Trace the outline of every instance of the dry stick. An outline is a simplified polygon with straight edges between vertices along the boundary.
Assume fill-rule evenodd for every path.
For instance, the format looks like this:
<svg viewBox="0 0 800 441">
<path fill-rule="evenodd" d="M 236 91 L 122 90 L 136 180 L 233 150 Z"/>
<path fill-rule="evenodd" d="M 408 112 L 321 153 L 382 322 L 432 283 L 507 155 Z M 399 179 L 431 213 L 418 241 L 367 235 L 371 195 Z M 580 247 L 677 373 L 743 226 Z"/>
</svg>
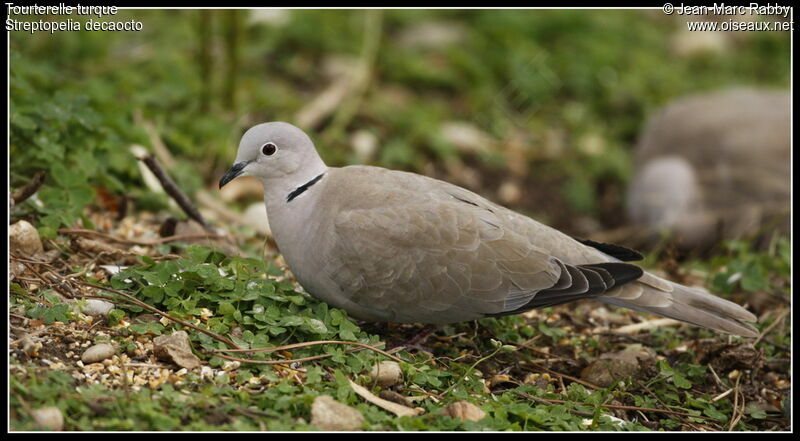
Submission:
<svg viewBox="0 0 800 441">
<path fill-rule="evenodd" d="M 550 374 L 565 378 L 583 385 L 596 390 L 603 389 L 598 386 L 575 377 L 555 371 L 543 366 L 536 365 L 536 363 L 529 363 L 528 366 L 534 367 L 537 369 L 541 369 Z M 527 361 L 532 362 L 536 360 L 526 354 L 517 351 L 516 353 L 520 354 L 525 357 Z M 532 351 L 541 353 L 542 352 L 530 347 L 521 346 L 525 348 Z"/>
<path fill-rule="evenodd" d="M 112 288 L 101 286 L 78 280 L 76 283 L 117 294 L 134 304 L 182 325 L 192 328 L 224 343 L 236 349 L 241 349 L 233 341 L 225 337 L 187 322 L 176 318 L 146 303 L 141 301 L 126 293 Z M 118 300 L 111 297 L 97 296 L 99 297 L 103 297 L 109 300 Z"/>
<path fill-rule="evenodd" d="M 590 388 L 597 390 L 603 389 L 602 388 L 589 382 L 582 380 L 578 378 L 549 369 L 543 366 L 531 365 L 536 367 L 537 369 L 541 369 L 545 371 L 550 374 L 565 378 L 583 385 Z"/>
<path fill-rule="evenodd" d="M 37 192 L 39 188 L 43 185 L 46 175 L 46 173 L 42 171 L 36 173 L 32 179 L 23 187 L 19 189 L 12 194 L 12 198 L 15 205 L 22 203 L 24 201 Z"/>
<path fill-rule="evenodd" d="M 593 384 L 572 376 L 554 371 L 543 366 L 536 365 L 536 360 L 526 354 L 517 351 L 516 353 L 523 355 L 529 363 L 529 366 L 535 366 L 535 368 L 543 370 L 550 374 L 558 376 L 560 378 L 565 378 L 596 390 L 602 389 L 598 386 Z M 544 355 L 549 357 L 550 355 L 527 345 L 534 339 L 531 339 L 518 346 L 539 354 Z"/>
<path fill-rule="evenodd" d="M 295 359 L 271 360 L 257 360 L 241 358 L 218 353 L 215 355 L 232 361 L 238 361 L 243 363 L 247 363 L 269 365 L 287 365 L 332 357 L 332 354 L 323 354 Z M 347 351 L 347 353 L 364 350 L 364 348 L 354 348 Z M 297 369 L 287 366 L 291 370 L 306 372 L 303 370 Z"/>
<path fill-rule="evenodd" d="M 639 411 L 645 412 L 664 413 L 689 417 L 707 419 L 714 419 L 712 418 L 700 415 L 695 415 L 683 412 L 664 409 L 650 408 L 634 406 L 606 404 L 593 404 L 581 402 L 569 401 L 554 399 L 547 399 L 534 396 L 523 392 L 518 392 L 522 395 L 533 400 L 544 402 L 548 404 L 571 404 L 582 405 L 590 407 L 598 406 L 613 409 Z"/>
<path fill-rule="evenodd" d="M 403 360 L 389 353 L 366 344 L 358 342 L 351 342 L 330 340 L 299 343 L 268 348 L 246 349 L 241 349 L 232 341 L 222 336 L 171 316 L 121 291 L 112 288 L 104 287 L 90 283 L 77 280 L 76 282 L 83 285 L 110 292 L 123 296 L 126 301 L 151 311 L 178 323 L 206 334 L 235 348 L 228 350 L 212 350 L 208 352 L 263 352 L 289 349 L 322 344 L 346 344 L 358 346 L 362 349 L 368 349 L 378 353 L 399 362 Z M 284 364 L 314 360 L 331 356 L 330 354 L 325 354 L 298 359 L 269 361 L 253 360 L 217 354 L 219 356 L 230 360 L 258 364 L 265 364 L 269 365 L 280 364 Z M 84 295 L 84 297 L 100 298 L 113 301 L 118 299 L 100 295 L 94 296 L 88 296 Z"/>
<path fill-rule="evenodd" d="M 196 221 L 208 231 L 213 233 L 213 230 L 206 222 L 202 216 L 189 199 L 177 186 L 164 169 L 160 165 L 156 159 L 152 154 L 148 154 L 138 158 L 151 170 L 158 179 L 164 189 L 176 202 L 190 218 Z"/>
<path fill-rule="evenodd" d="M 50 286 L 52 283 L 41 275 L 28 261 L 24 259 L 19 259 L 13 252 L 9 255 L 14 259 L 21 263 L 29 270 L 34 273 L 34 274 L 40 281 L 44 283 L 45 286 Z M 37 299 L 36 298 L 36 302 L 41 302 L 48 306 L 52 306 L 48 301 L 43 298 Z M 27 297 L 29 295 L 24 295 Z"/>
<path fill-rule="evenodd" d="M 154 124 L 143 117 L 140 111 L 136 111 L 133 116 L 135 124 L 141 126 L 145 131 L 149 139 L 152 148 L 157 159 L 162 162 L 167 169 L 172 169 L 175 164 L 175 160 L 159 135 L 158 131 Z"/>
<path fill-rule="evenodd" d="M 635 384 L 636 383 L 638 387 L 640 387 L 647 393 L 652 397 L 661 405 L 666 408 L 670 406 L 663 401 L 660 397 L 651 390 L 648 387 L 637 380 L 635 380 Z"/>
<path fill-rule="evenodd" d="M 17 345 L 22 342 L 25 338 L 30 338 L 35 337 L 47 331 L 48 329 L 49 328 L 45 327 L 30 333 L 27 333 L 22 337 L 9 343 L 9 346 L 13 346 Z M 17 328 L 20 332 L 25 332 L 25 329 L 21 328 Z"/>
<path fill-rule="evenodd" d="M 731 422 L 728 430 L 732 431 L 735 426 L 739 421 L 743 415 L 744 411 L 739 409 L 739 397 L 741 393 L 739 383 L 742 376 L 736 377 L 736 382 L 734 388 L 734 401 L 733 405 Z M 744 407 L 744 398 L 742 393 L 742 407 Z"/>
<path fill-rule="evenodd" d="M 757 345 L 763 338 L 773 330 L 776 326 L 782 322 L 789 313 L 789 309 L 784 309 L 775 321 L 766 328 L 764 330 L 753 343 L 753 346 Z"/>
<path fill-rule="evenodd" d="M 266 348 L 242 349 L 230 350 L 232 349 L 220 349 L 210 350 L 210 352 L 270 352 L 280 350 L 285 350 L 303 347 L 326 344 L 337 344 L 358 346 L 365 349 L 371 350 L 398 362 L 403 362 L 405 361 L 385 351 L 378 349 L 374 346 L 358 342 L 331 340 L 323 340 L 319 341 L 305 342 Z"/>
<path fill-rule="evenodd" d="M 713 377 L 716 383 L 720 388 L 724 390 L 726 387 L 724 383 L 723 383 L 711 364 L 707 362 L 707 366 L 712 374 Z"/>
<path fill-rule="evenodd" d="M 276 365 L 285 365 L 327 358 L 333 356 L 333 354 L 324 354 L 302 358 L 296 359 L 275 360 L 267 361 L 247 359 L 229 356 L 217 353 L 216 356 L 230 360 L 235 361 L 257 364 Z M 368 348 L 357 347 L 347 350 L 346 353 L 350 353 L 364 350 Z M 305 370 L 293 368 L 290 366 L 285 366 L 288 368 L 295 371 L 305 372 Z M 243 349 L 245 350 L 231 350 L 231 352 L 245 352 L 250 350 Z M 398 348 L 394 348 L 388 352 L 398 352 Z M 217 352 L 220 350 L 212 350 L 206 352 Z"/>
<path fill-rule="evenodd" d="M 30 406 L 24 398 L 17 392 L 12 390 L 11 393 L 16 396 L 23 408 L 30 416 L 33 416 L 33 411 Z"/>
<path fill-rule="evenodd" d="M 22 262 L 26 262 L 39 265 L 43 265 L 53 269 L 56 269 L 53 265 L 48 262 L 44 261 L 35 260 L 18 255 L 11 251 L 10 255 L 13 259 Z"/>
<path fill-rule="evenodd" d="M 164 237 L 158 239 L 148 240 L 129 239 L 93 230 L 81 229 L 59 229 L 58 232 L 62 234 L 77 235 L 91 235 L 101 237 L 105 239 L 121 243 L 125 243 L 134 245 L 149 246 L 153 246 L 175 241 L 208 238 L 224 238 L 225 236 L 213 233 L 203 233 L 176 235 Z"/>
</svg>

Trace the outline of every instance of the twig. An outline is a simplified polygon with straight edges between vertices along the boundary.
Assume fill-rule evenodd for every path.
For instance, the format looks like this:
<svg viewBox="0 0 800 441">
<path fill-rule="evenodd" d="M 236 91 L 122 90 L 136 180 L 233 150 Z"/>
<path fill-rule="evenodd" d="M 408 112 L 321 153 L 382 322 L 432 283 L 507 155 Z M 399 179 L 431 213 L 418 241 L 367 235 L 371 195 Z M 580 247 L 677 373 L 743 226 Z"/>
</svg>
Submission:
<svg viewBox="0 0 800 441">
<path fill-rule="evenodd" d="M 712 418 L 700 415 L 695 415 L 688 413 L 665 409 L 650 408 L 635 406 L 604 404 L 593 404 L 582 402 L 578 402 L 553 399 L 547 399 L 538 397 L 522 392 L 516 392 L 525 397 L 549 404 L 568 404 L 583 405 L 589 407 L 593 407 L 597 406 L 612 409 L 659 413 L 663 413 L 695 418 L 712 419 Z"/>
<path fill-rule="evenodd" d="M 101 290 L 110 292 L 121 296 L 126 300 L 135 305 L 143 308 L 149 311 L 160 315 L 172 321 L 191 328 L 203 333 L 228 345 L 236 349 L 241 349 L 233 341 L 225 337 L 187 322 L 174 317 L 146 303 L 141 301 L 130 295 L 122 291 L 107 287 L 105 287 L 78 280 L 75 283 L 95 288 Z M 113 297 L 99 296 L 98 297 L 113 301 L 119 299 L 114 299 Z"/>
<path fill-rule="evenodd" d="M 358 342 L 331 340 L 323 340 L 319 341 L 305 342 L 273 347 L 248 349 L 213 349 L 208 351 L 213 353 L 222 352 L 271 352 L 281 350 L 286 350 L 303 347 L 326 344 L 330 344 L 353 345 L 376 352 L 398 362 L 403 362 L 405 361 L 385 351 L 378 349 L 374 346 Z M 262 362 L 260 361 L 251 361 L 254 362 Z M 282 363 L 286 363 L 285 359 Z"/>
<path fill-rule="evenodd" d="M 23 202 L 31 196 L 36 193 L 43 184 L 46 176 L 46 172 L 40 171 L 35 174 L 31 181 L 21 188 L 16 191 L 11 195 L 15 205 L 19 204 Z"/>
<path fill-rule="evenodd" d="M 562 377 L 578 383 L 590 388 L 597 390 L 601 389 L 601 387 L 572 376 L 566 374 L 560 373 L 543 366 L 537 365 L 536 360 L 520 351 L 514 352 L 521 355 L 528 361 L 528 366 L 535 366 L 535 368 L 543 370 L 548 373 L 558 376 L 560 382 Z M 550 355 L 527 345 L 534 339 L 531 339 L 517 346 L 542 355 L 546 357 L 550 357 Z"/>
<path fill-rule="evenodd" d="M 753 347 L 757 344 L 768 334 L 779 324 L 783 321 L 788 314 L 790 309 L 784 309 L 780 314 L 776 320 L 768 326 L 764 330 L 757 338 L 753 343 Z"/>
<path fill-rule="evenodd" d="M 471 365 L 458 380 L 445 390 L 441 395 L 442 396 L 446 395 L 463 381 L 474 369 L 477 365 L 492 358 L 502 350 L 502 346 L 498 346 L 491 354 L 481 358 Z"/>
<path fill-rule="evenodd" d="M 651 345 L 651 343 L 643 339 L 635 337 L 631 335 L 608 331 L 600 331 L 596 332 L 592 332 L 592 335 L 596 335 L 614 337 L 621 339 L 633 341 L 645 345 Z"/>
<path fill-rule="evenodd" d="M 257 420 L 257 417 L 270 417 L 275 418 L 273 417 L 281 416 L 277 413 L 270 413 L 260 410 L 245 408 L 240 406 L 232 409 L 244 415 Z"/>
<path fill-rule="evenodd" d="M 133 115 L 135 124 L 142 126 L 148 137 L 152 148 L 158 160 L 162 162 L 167 169 L 172 169 L 176 162 L 161 138 L 154 124 L 144 118 L 140 111 L 136 111 Z"/>
<path fill-rule="evenodd" d="M 551 400 L 538 397 L 523 392 L 519 392 L 519 394 L 525 397 L 534 401 L 546 404 L 563 404 L 567 402 L 560 400 Z M 593 413 L 585 412 L 574 409 L 566 409 L 571 413 L 582 416 L 589 417 L 593 417 L 594 415 Z M 581 404 L 579 403 L 572 403 L 575 404 Z"/>
<path fill-rule="evenodd" d="M 732 388 L 724 392 L 711 399 L 712 402 L 714 402 L 718 401 L 723 398 L 724 398 L 734 391 L 736 389 Z"/>
<path fill-rule="evenodd" d="M 153 246 L 176 241 L 207 238 L 225 238 L 224 234 L 208 233 L 186 234 L 169 236 L 151 240 L 131 239 L 121 237 L 93 230 L 81 229 L 59 229 L 58 232 L 62 234 L 79 235 L 91 235 L 101 237 L 105 239 L 121 243 L 144 246 Z"/>
<path fill-rule="evenodd" d="M 35 276 L 46 286 L 51 286 L 52 282 L 47 279 L 35 269 L 32 265 L 29 260 L 18 258 L 13 252 L 9 254 L 11 258 L 18 261 L 24 265 L 27 269 L 34 273 Z M 49 302 L 43 298 L 39 299 L 36 300 L 45 304 L 48 306 L 51 306 L 50 302 Z M 27 297 L 28 295 L 24 295 Z"/>
<path fill-rule="evenodd" d="M 24 398 L 16 391 L 11 390 L 11 392 L 19 401 L 21 405 L 25 411 L 28 415 L 33 416 L 33 411 L 30 406 Z"/>
<path fill-rule="evenodd" d="M 20 338 L 9 343 L 9 346 L 15 346 L 22 342 L 24 339 L 29 338 L 35 337 L 44 332 L 48 330 L 50 328 L 44 327 L 33 332 L 25 334 L 24 336 Z M 17 328 L 20 332 L 25 332 L 25 329 L 21 328 Z"/>
<path fill-rule="evenodd" d="M 305 370 L 291 367 L 290 364 L 299 363 L 332 357 L 334 354 L 323 354 L 295 359 L 273 360 L 258 360 L 248 359 L 230 356 L 218 353 L 215 355 L 232 361 L 238 361 L 243 363 L 247 363 L 269 365 L 284 365 L 289 369 L 300 372 L 305 372 Z M 347 350 L 346 353 L 350 353 L 365 350 L 365 348 L 358 347 Z"/>
<path fill-rule="evenodd" d="M 166 192 L 170 195 L 189 217 L 199 223 L 205 229 L 210 232 L 214 231 L 206 222 L 202 216 L 189 199 L 178 187 L 161 166 L 152 154 L 148 154 L 138 158 L 141 161 L 149 168 L 158 179 Z"/>
<path fill-rule="evenodd" d="M 129 367 L 135 367 L 146 368 L 159 369 L 168 368 L 171 366 L 164 364 L 140 363 L 124 363 L 124 366 Z"/>
<path fill-rule="evenodd" d="M 594 384 L 569 375 L 558 372 L 547 368 L 543 366 L 536 366 L 536 368 L 541 369 L 552 375 L 556 375 L 570 380 L 576 382 L 585 386 L 593 389 L 598 390 L 602 389 L 601 387 Z"/>
<path fill-rule="evenodd" d="M 44 261 L 35 260 L 18 255 L 11 251 L 10 255 L 13 259 L 22 262 L 26 262 L 34 264 L 47 266 L 47 267 L 55 269 L 55 267 L 48 262 Z"/>
<path fill-rule="evenodd" d="M 724 389 L 726 387 L 710 363 L 707 366 L 711 372 L 715 380 L 716 384 L 720 387 Z"/>
<path fill-rule="evenodd" d="M 637 386 L 641 388 L 661 405 L 665 408 L 669 407 L 669 405 L 665 403 L 662 399 L 649 388 L 648 387 L 637 380 L 634 380 Z"/>
<path fill-rule="evenodd" d="M 735 426 L 740 420 L 744 412 L 744 397 L 741 391 L 739 384 L 741 376 L 736 378 L 736 382 L 733 389 L 734 391 L 734 402 L 732 412 L 732 417 L 730 425 L 728 430 L 732 431 Z M 742 394 L 742 410 L 739 409 L 739 398 Z"/>
<path fill-rule="evenodd" d="M 621 334 L 634 334 L 644 330 L 648 330 L 661 327 L 680 325 L 683 323 L 673 319 L 665 318 L 661 318 L 630 325 L 623 326 L 619 328 L 614 329 L 613 332 Z"/>
</svg>

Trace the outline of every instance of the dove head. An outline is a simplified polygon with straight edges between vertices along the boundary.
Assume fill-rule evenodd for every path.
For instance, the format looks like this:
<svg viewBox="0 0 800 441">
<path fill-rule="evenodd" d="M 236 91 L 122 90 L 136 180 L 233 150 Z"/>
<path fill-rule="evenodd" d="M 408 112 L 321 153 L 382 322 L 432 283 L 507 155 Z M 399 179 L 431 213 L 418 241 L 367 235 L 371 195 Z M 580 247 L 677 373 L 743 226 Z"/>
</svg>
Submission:
<svg viewBox="0 0 800 441">
<path fill-rule="evenodd" d="M 324 172 L 327 168 L 319 156 L 311 139 L 299 128 L 284 122 L 269 122 L 250 127 L 242 137 L 234 165 L 221 179 L 219 183 L 220 188 L 235 178 L 242 176 L 252 176 L 258 178 L 265 187 L 265 193 L 291 191 Z"/>
</svg>

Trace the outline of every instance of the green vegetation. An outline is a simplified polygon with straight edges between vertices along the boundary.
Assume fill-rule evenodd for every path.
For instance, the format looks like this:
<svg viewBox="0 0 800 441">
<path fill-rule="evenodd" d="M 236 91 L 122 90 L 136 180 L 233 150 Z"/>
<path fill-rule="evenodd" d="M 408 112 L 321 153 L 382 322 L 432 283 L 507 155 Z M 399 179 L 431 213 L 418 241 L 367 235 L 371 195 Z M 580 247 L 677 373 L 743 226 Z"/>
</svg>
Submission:
<svg viewBox="0 0 800 441">
<path fill-rule="evenodd" d="M 310 430 L 313 398 L 325 394 L 362 412 L 365 430 L 787 430 L 790 422 L 782 413 L 790 382 L 787 360 L 791 358 L 790 316 L 785 315 L 791 288 L 789 239 L 778 237 L 767 251 L 752 250 L 747 242 L 731 242 L 717 257 L 685 263 L 710 291 L 738 300 L 760 293 L 779 305 L 758 326 L 765 334 L 753 348 L 742 339 L 687 326 L 655 328 L 629 336 L 598 333 L 610 325 L 578 305 L 565 305 L 521 315 L 441 327 L 418 347 L 408 346 L 392 355 L 402 359 L 403 383 L 391 388 L 425 411 L 417 417 L 397 417 L 357 396 L 348 380 L 380 393 L 366 373 L 386 355 L 356 346 L 319 344 L 278 351 L 230 354 L 258 361 L 291 360 L 281 364 L 236 363 L 219 355 L 225 341 L 167 319 L 142 320 L 152 310 L 125 300 L 123 292 L 182 321 L 230 339 L 240 348 L 260 348 L 327 340 L 359 342 L 386 351 L 404 345 L 423 329 L 410 324 L 380 328 L 352 320 L 347 314 L 303 294 L 271 255 L 262 260 L 263 241 L 250 235 L 242 248 L 250 257 L 234 257 L 219 249 L 176 242 L 151 246 L 135 257 L 83 252 L 60 228 L 95 228 L 90 214 L 110 212 L 106 199 L 134 201 L 128 213 L 143 229 L 158 230 L 151 213 L 181 215 L 164 196 L 146 188 L 130 145 L 155 150 L 159 141 L 177 161 L 168 171 L 187 194 L 213 187 L 231 161 L 243 129 L 268 119 L 294 122 L 303 108 L 342 78 L 331 72 L 363 63 L 370 74 L 309 128 L 329 165 L 362 162 L 436 175 L 491 197 L 508 177 L 525 189 L 523 198 L 505 204 L 569 231 L 578 215 L 590 215 L 608 228 L 620 224 L 621 195 L 630 173 L 630 151 L 648 112 L 681 94 L 734 85 L 788 86 L 790 71 L 788 34 L 764 32 L 740 33 L 714 48 L 684 52 L 674 48 L 683 24 L 656 11 L 295 11 L 266 20 L 246 11 L 137 10 L 120 12 L 119 20 L 136 19 L 144 24 L 143 32 L 11 34 L 11 189 L 25 186 L 39 170 L 48 173 L 40 192 L 14 208 L 11 218 L 31 221 L 56 256 L 35 275 L 28 261 L 25 276 L 10 283 L 12 329 L 35 322 L 52 341 L 35 354 L 15 345 L 10 352 L 11 430 L 37 430 L 31 410 L 56 405 L 65 417 L 64 430 Z M 111 342 L 118 348 L 116 362 L 151 363 L 141 355 L 153 337 L 187 330 L 194 352 L 211 370 L 171 371 L 136 385 L 124 372 L 91 378 L 67 353 L 83 351 L 69 344 Z M 583 370 L 603 354 L 641 347 L 655 351 L 644 373 L 601 387 L 580 379 Z M 60 294 L 86 287 L 75 280 L 105 287 L 88 293 L 114 299 L 116 307 L 105 320 L 89 320 Z M 489 144 L 465 148 L 441 129 L 453 121 L 465 122 L 487 135 Z M 443 414 L 446 405 L 468 400 L 487 413 L 481 421 L 464 421 Z M 377 149 L 366 157 L 350 148 L 354 133 L 369 132 L 379 140 Z M 427 22 L 450 33 L 453 43 L 414 42 Z M 96 263 L 126 266 L 120 273 L 106 279 Z M 666 267 L 655 253 L 647 258 L 656 267 Z M 57 274 L 61 283 L 33 279 Z M 637 313 L 618 311 L 626 324 Z M 463 176 L 465 170 L 476 171 L 477 180 Z"/>
<path fill-rule="evenodd" d="M 49 236 L 58 225 L 72 225 L 91 199 L 87 185 L 102 186 L 114 194 L 128 193 L 150 209 L 153 198 L 136 193 L 142 184 L 128 148 L 133 143 L 153 146 L 141 124 L 143 119 L 154 124 L 170 152 L 181 159 L 171 172 L 188 192 L 216 181 L 221 170 L 229 165 L 241 132 L 254 123 L 272 120 L 296 121 L 297 112 L 331 85 L 334 67 L 355 59 L 373 63 L 362 99 L 356 94 L 315 125 L 321 155 L 334 166 L 358 160 L 349 147 L 351 131 L 365 130 L 378 136 L 380 146 L 372 161 L 379 165 L 422 172 L 428 163 L 453 175 L 443 164 L 478 167 L 487 177 L 479 190 L 495 191 L 495 177 L 510 172 L 524 179 L 523 183 L 554 191 L 552 197 L 528 196 L 514 206 L 545 217 L 544 206 L 563 207 L 561 211 L 603 215 L 597 203 L 602 188 L 619 189 L 629 176 L 629 151 L 648 112 L 675 97 L 692 92 L 737 85 L 788 86 L 789 74 L 789 36 L 776 32 L 739 33 L 713 47 L 683 54 L 675 49 L 683 24 L 656 11 L 390 11 L 371 14 L 363 11 L 292 11 L 279 22 L 263 22 L 245 11 L 123 11 L 118 18 L 143 21 L 143 32 L 11 34 L 11 187 L 22 186 L 35 170 L 50 170 L 55 163 L 66 167 L 54 170 L 46 185 L 69 195 L 57 201 L 46 191 L 42 227 Z M 460 151 L 441 131 L 442 122 L 467 121 L 497 140 L 497 146 L 484 154 Z M 408 34 L 425 34 L 418 24 L 431 23 L 454 35 L 452 44 L 414 43 Z M 363 55 L 374 44 L 374 56 Z"/>
<path fill-rule="evenodd" d="M 142 307 L 124 306 L 110 313 L 109 331 L 117 345 L 132 354 L 136 337 L 158 335 L 181 329 L 189 330 L 195 351 L 223 373 L 210 379 L 193 370 L 175 383 L 165 382 L 155 389 L 85 384 L 70 377 L 67 368 L 52 369 L 12 358 L 12 364 L 22 366 L 27 375 L 11 377 L 12 409 L 17 409 L 14 427 L 22 431 L 36 427 L 22 409 L 56 404 L 67 416 L 68 430 L 280 430 L 309 429 L 311 403 L 316 395 L 327 394 L 361 411 L 367 420 L 365 428 L 376 430 L 633 430 L 695 428 L 726 428 L 735 413 L 729 400 L 714 400 L 715 383 L 708 364 L 699 363 L 710 344 L 679 348 L 685 342 L 714 335 L 698 328 L 661 328 L 639 337 L 664 358 L 657 362 L 656 373 L 644 383 L 634 378 L 622 379 L 606 388 L 590 388 L 571 380 L 566 388 L 553 381 L 528 383 L 527 379 L 541 354 L 527 349 L 533 340 L 538 348 L 552 347 L 573 360 L 565 365 L 556 363 L 551 368 L 575 370 L 571 363 L 580 366 L 621 344 L 592 334 L 590 329 L 561 330 L 569 320 L 563 316 L 552 324 L 542 318 L 554 312 L 551 308 L 533 320 L 515 316 L 444 327 L 430 344 L 431 352 L 399 351 L 405 380 L 398 390 L 409 395 L 427 394 L 439 398 L 418 403 L 426 412 L 420 417 L 396 417 L 363 401 L 349 388 L 348 377 L 370 387 L 366 373 L 383 356 L 370 351 L 348 352 L 345 345 L 316 345 L 285 352 L 247 354 L 252 360 L 276 360 L 328 356 L 310 363 L 279 365 L 242 364 L 236 370 L 223 370 L 227 361 L 209 352 L 227 345 L 207 335 L 173 323 L 133 323 Z M 182 251 L 186 258 L 156 262 L 149 258 L 113 277 L 110 284 L 176 317 L 233 339 L 242 348 L 274 347 L 293 342 L 337 340 L 376 344 L 382 339 L 365 331 L 343 313 L 294 290 L 291 285 L 274 279 L 280 271 L 261 260 L 226 256 L 209 248 L 193 246 Z M 474 402 L 489 415 L 480 422 L 461 421 L 441 414 L 445 405 L 462 400 Z M 14 298 L 28 317 L 69 321 L 56 298 L 50 307 L 40 307 L 23 297 Z M 775 339 L 758 343 L 758 350 L 772 358 L 788 357 L 788 326 Z M 633 423 L 612 419 L 614 406 L 633 406 L 644 409 L 664 409 L 675 414 L 642 410 L 648 419 Z M 753 407 L 733 428 L 750 431 L 779 416 Z M 724 376 L 743 365 L 716 366 L 724 388 L 732 388 L 740 382 Z M 764 256 L 747 253 L 731 258 L 724 267 L 712 267 L 712 273 Z M 788 284 L 789 272 L 775 273 L 775 279 Z M 775 256 L 772 264 L 786 268 L 787 261 Z M 761 380 L 748 378 L 753 386 Z M 762 330 L 773 322 L 760 323 Z"/>
</svg>

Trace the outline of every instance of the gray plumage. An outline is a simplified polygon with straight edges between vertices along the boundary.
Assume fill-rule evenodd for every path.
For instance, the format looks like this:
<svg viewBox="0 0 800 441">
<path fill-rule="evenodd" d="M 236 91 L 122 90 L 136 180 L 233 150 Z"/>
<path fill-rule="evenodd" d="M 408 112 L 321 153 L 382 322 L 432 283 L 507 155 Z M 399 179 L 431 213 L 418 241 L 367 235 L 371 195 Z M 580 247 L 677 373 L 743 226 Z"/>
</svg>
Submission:
<svg viewBox="0 0 800 441">
<path fill-rule="evenodd" d="M 257 176 L 263 184 L 271 231 L 288 265 L 301 285 L 312 295 L 357 317 L 364 320 L 442 324 L 516 313 L 586 298 L 685 321 L 696 325 L 743 336 L 758 335 L 748 323 L 757 320 L 754 315 L 732 302 L 657 277 L 626 261 L 638 257 L 637 253 L 611 245 L 578 241 L 554 229 L 491 202 L 463 188 L 421 175 L 367 166 L 328 168 L 319 157 L 311 140 L 301 130 L 289 124 L 276 122 L 257 125 L 243 135 L 234 167 L 220 180 L 220 187 L 239 175 Z M 270 142 L 277 150 L 263 147 Z"/>
</svg>

